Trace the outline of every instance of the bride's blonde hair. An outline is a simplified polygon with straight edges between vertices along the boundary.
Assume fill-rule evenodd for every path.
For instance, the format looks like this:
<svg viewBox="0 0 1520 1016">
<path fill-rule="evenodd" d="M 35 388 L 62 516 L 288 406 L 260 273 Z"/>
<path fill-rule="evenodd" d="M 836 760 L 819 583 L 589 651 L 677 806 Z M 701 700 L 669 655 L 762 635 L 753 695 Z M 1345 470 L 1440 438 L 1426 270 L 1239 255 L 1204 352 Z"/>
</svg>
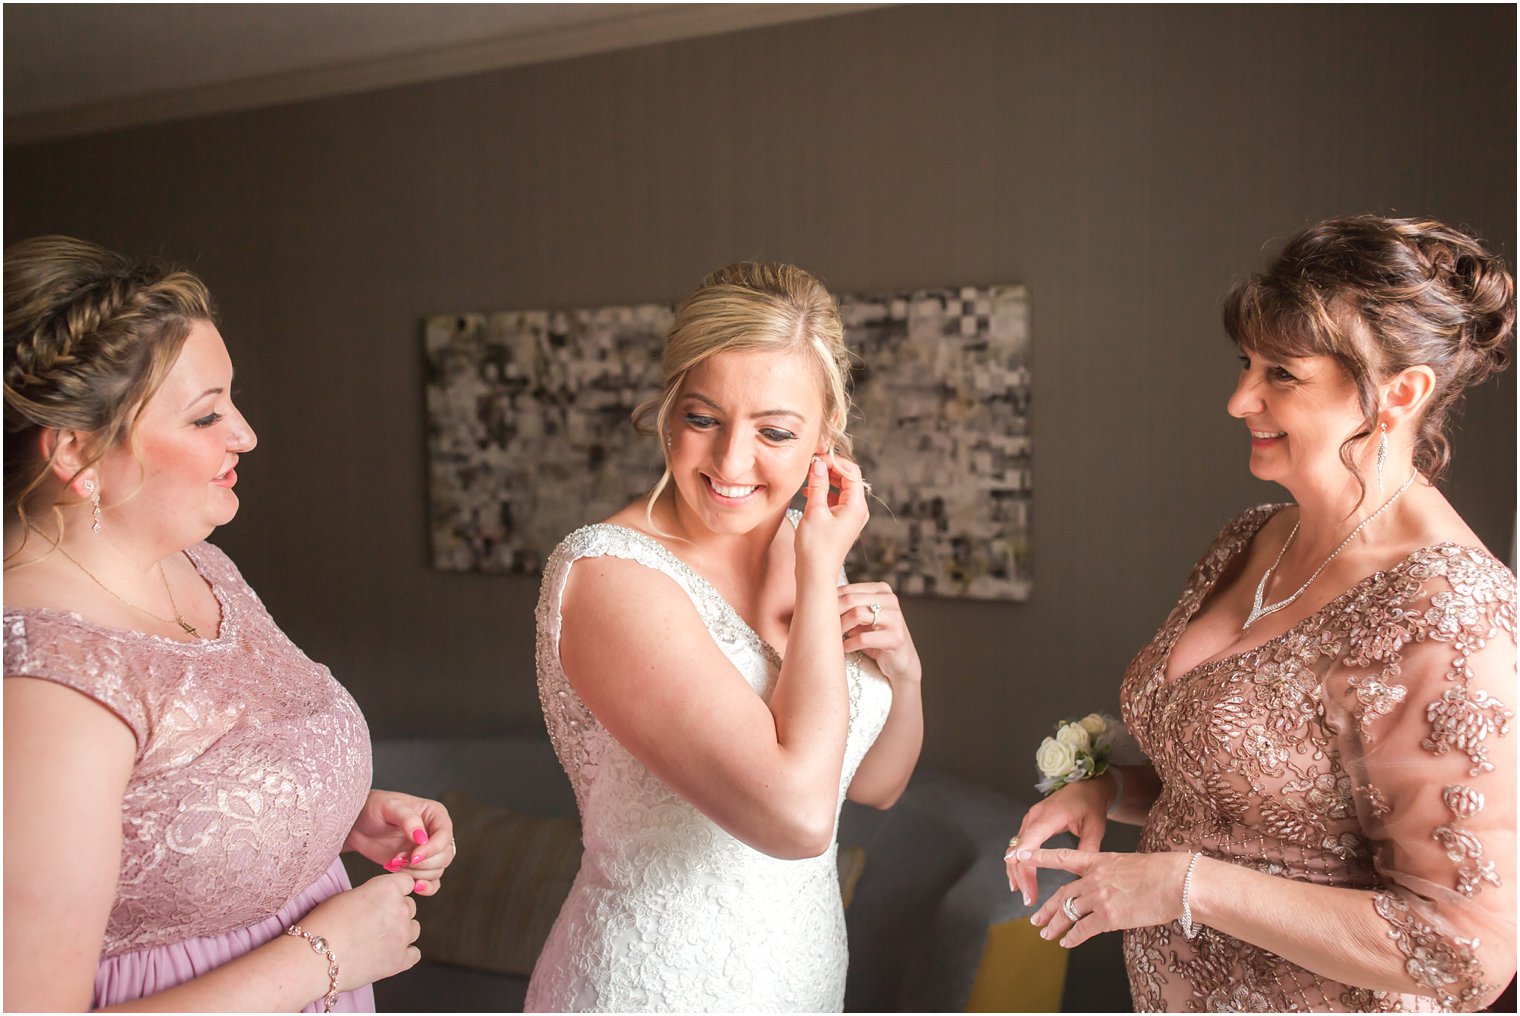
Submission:
<svg viewBox="0 0 1520 1016">
<path fill-rule="evenodd" d="M 851 357 L 845 347 L 843 325 L 835 301 L 822 284 L 807 272 L 790 264 L 735 262 L 711 274 L 678 306 L 662 358 L 662 392 L 638 406 L 631 416 L 639 432 L 658 436 L 666 465 L 646 504 L 646 516 L 671 479 L 667 434 L 669 417 L 688 372 L 711 356 L 726 352 L 771 351 L 806 355 L 815 365 L 824 401 L 824 438 L 827 449 L 850 456 L 853 448 L 847 427 L 850 405 L 847 382 Z"/>
</svg>

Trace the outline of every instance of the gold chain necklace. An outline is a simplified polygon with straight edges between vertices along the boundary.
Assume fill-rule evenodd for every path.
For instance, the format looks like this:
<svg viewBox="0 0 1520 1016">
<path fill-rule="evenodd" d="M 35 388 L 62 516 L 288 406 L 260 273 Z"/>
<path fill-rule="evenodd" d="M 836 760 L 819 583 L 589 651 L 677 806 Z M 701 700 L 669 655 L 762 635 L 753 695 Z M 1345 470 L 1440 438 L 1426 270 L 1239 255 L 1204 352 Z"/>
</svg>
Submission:
<svg viewBox="0 0 1520 1016">
<path fill-rule="evenodd" d="M 83 565 L 75 559 L 56 542 L 53 547 L 79 569 L 98 586 L 114 598 L 131 608 L 145 615 L 166 624 L 176 624 L 187 634 L 193 638 L 200 638 L 197 629 L 186 620 L 179 611 L 168 582 L 166 573 L 161 562 L 157 566 L 174 613 L 174 618 L 165 618 L 128 600 L 108 587 Z"/>
</svg>

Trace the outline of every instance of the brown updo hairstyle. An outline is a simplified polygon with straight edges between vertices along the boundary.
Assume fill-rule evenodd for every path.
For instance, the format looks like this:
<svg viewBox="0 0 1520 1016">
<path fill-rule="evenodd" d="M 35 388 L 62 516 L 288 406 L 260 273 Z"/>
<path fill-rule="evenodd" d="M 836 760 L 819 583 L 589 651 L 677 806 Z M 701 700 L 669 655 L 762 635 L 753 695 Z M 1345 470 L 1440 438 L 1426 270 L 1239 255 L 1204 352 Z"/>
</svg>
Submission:
<svg viewBox="0 0 1520 1016">
<path fill-rule="evenodd" d="M 214 319 L 211 295 L 198 277 L 186 271 L 135 261 L 91 243 L 63 236 L 45 236 L 16 242 L 4 252 L 4 475 L 6 512 L 14 511 L 26 527 L 28 502 L 54 464 L 42 455 L 40 435 L 49 429 L 74 430 L 93 435 L 82 471 L 114 447 L 132 439 L 139 416 L 173 366 L 194 321 Z"/>
<path fill-rule="evenodd" d="M 850 407 L 847 385 L 850 358 L 845 346 L 843 326 L 835 300 L 818 280 L 801 268 L 779 263 L 737 262 L 713 272 L 677 308 L 662 358 L 662 392 L 637 407 L 631 416 L 640 433 L 665 435 L 670 414 L 688 371 L 712 356 L 722 352 L 770 351 L 805 354 L 815 365 L 824 403 L 824 440 L 828 449 L 850 456 L 853 446 L 846 429 Z M 647 499 L 650 510 L 670 479 L 668 449 L 660 442 L 667 466 Z"/>
<path fill-rule="evenodd" d="M 1427 364 L 1435 374 L 1434 388 L 1418 424 L 1413 453 L 1415 467 L 1432 482 L 1443 473 L 1452 455 L 1445 430 L 1448 414 L 1465 390 L 1508 366 L 1515 319 L 1514 280 L 1499 257 L 1489 253 L 1474 236 L 1436 221 L 1363 215 L 1328 220 L 1297 233 L 1265 271 L 1237 282 L 1223 303 L 1223 325 L 1237 345 L 1271 359 L 1324 355 L 1333 358 L 1356 384 L 1364 426 L 1342 443 L 1340 456 L 1366 493 L 1366 485 L 1352 458 L 1358 442 L 1370 436 L 1378 427 L 1378 384 L 1410 367 Z"/>
</svg>

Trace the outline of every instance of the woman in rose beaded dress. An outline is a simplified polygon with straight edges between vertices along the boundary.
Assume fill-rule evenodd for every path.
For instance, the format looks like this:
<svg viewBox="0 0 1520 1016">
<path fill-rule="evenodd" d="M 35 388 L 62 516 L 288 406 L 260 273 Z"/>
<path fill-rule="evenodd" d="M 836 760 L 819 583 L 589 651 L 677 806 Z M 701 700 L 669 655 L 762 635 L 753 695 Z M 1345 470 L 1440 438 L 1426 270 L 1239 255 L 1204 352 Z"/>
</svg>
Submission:
<svg viewBox="0 0 1520 1016">
<path fill-rule="evenodd" d="M 61 236 L 17 243 L 5 253 L 4 1002 L 6 1010 L 374 1010 L 370 984 L 417 962 L 414 892 L 433 893 L 453 852 L 449 815 L 435 802 L 369 789 L 371 751 L 364 719 L 347 691 L 285 638 L 227 556 L 204 539 L 238 510 L 235 467 L 256 436 L 231 401 L 232 367 L 202 282 L 190 273 L 137 264 L 96 246 Z M 351 890 L 338 851 L 355 849 L 391 870 Z"/>
<path fill-rule="evenodd" d="M 1516 578 L 1486 548 L 1433 484 L 1450 458 L 1442 427 L 1461 392 L 1506 365 L 1515 312 L 1513 278 L 1474 238 L 1436 222 L 1364 216 L 1323 222 L 1296 235 L 1265 273 L 1240 282 L 1225 304 L 1225 324 L 1240 351 L 1242 370 L 1227 410 L 1248 430 L 1252 474 L 1285 486 L 1296 503 L 1253 508 L 1228 524 L 1199 561 L 1164 626 L 1130 665 L 1120 693 L 1125 719 L 1150 763 L 1069 784 L 1029 811 L 1009 856 L 1010 881 L 1032 897 L 1038 866 L 1062 867 L 1080 876 L 1049 898 L 1032 918 L 1046 937 L 1072 947 L 1102 932 L 1125 928 L 1125 958 L 1138 1011 L 1386 1011 L 1478 1009 L 1490 1003 L 1515 973 L 1516 751 L 1510 732 L 1516 683 Z M 1138 854 L 1098 853 L 1106 817 L 1145 826 Z M 1078 850 L 1038 849 L 1062 829 L 1079 835 Z"/>
</svg>

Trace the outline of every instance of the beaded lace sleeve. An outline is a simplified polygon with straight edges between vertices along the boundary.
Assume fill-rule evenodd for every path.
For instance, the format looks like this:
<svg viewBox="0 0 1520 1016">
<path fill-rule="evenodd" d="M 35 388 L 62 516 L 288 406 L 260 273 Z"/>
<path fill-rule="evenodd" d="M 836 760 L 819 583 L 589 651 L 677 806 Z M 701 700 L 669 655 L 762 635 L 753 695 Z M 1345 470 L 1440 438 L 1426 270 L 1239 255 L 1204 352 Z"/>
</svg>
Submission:
<svg viewBox="0 0 1520 1016">
<path fill-rule="evenodd" d="M 1377 887 L 1371 905 L 1378 937 L 1401 963 L 1415 993 L 1436 997 L 1446 1009 L 1474 1009 L 1502 985 L 1515 955 L 1516 748 L 1511 732 L 1516 681 L 1516 580 L 1500 563 L 1477 549 L 1446 545 L 1421 552 L 1408 566 L 1389 573 L 1346 607 L 1345 648 L 1325 683 L 1325 706 L 1367 845 L 1345 842 L 1347 852 L 1370 849 Z"/>
<path fill-rule="evenodd" d="M 77 622 L 72 615 L 50 612 L 6 610 L 4 617 L 4 660 L 6 677 L 25 677 L 54 682 L 74 689 L 117 715 L 131 731 L 140 753 L 148 739 L 152 701 L 117 648 Z"/>
</svg>

